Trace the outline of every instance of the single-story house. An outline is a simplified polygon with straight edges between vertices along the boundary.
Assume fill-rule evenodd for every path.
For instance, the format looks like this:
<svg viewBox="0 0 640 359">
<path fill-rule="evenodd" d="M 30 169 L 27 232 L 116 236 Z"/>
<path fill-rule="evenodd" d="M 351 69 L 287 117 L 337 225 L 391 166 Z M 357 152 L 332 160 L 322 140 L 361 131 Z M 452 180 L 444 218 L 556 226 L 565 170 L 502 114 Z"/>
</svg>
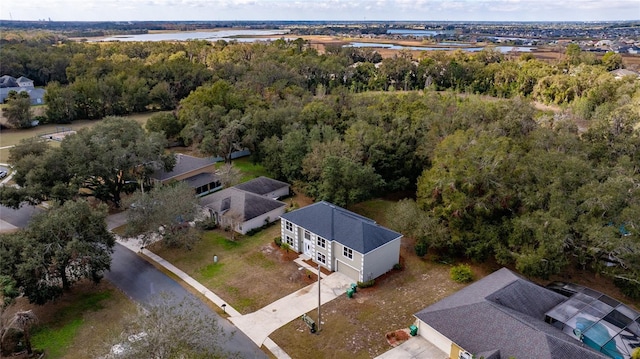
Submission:
<svg viewBox="0 0 640 359">
<path fill-rule="evenodd" d="M 281 237 L 283 242 L 289 245 L 292 249 L 309 257 L 322 266 L 332 271 L 341 272 L 356 281 L 366 281 L 374 279 L 391 270 L 395 264 L 399 263 L 400 246 L 402 235 L 396 232 L 379 225 L 373 220 L 352 212 L 328 202 L 322 201 L 282 215 L 281 220 Z"/>
<path fill-rule="evenodd" d="M 262 176 L 234 186 L 235 188 L 247 191 L 265 197 L 275 199 L 286 197 L 290 195 L 290 185 L 287 183 L 266 177 Z"/>
<path fill-rule="evenodd" d="M 200 158 L 183 154 L 177 154 L 175 167 L 170 171 L 159 170 L 152 174 L 151 178 L 154 184 L 163 184 L 175 181 L 183 181 L 189 184 L 196 191 L 196 195 L 201 196 L 212 192 L 222 188 L 221 182 L 216 173 L 216 159 L 210 158 Z"/>
<path fill-rule="evenodd" d="M 609 357 L 602 353 L 592 349 L 573 334 L 548 321 L 548 313 L 558 306 L 567 301 L 567 297 L 531 282 L 504 268 L 491 274 L 415 314 L 419 334 L 447 354 L 449 359 L 467 359 L 483 357 L 487 359 L 527 358 L 544 359 L 604 359 Z M 628 357 L 620 355 L 620 359 Z"/>
<path fill-rule="evenodd" d="M 286 204 L 277 200 L 234 187 L 232 187 L 216 192 L 201 198 L 200 204 L 208 214 L 212 218 L 223 227 L 228 227 L 239 233 L 244 234 L 253 229 L 275 221 L 285 212 Z"/>
</svg>

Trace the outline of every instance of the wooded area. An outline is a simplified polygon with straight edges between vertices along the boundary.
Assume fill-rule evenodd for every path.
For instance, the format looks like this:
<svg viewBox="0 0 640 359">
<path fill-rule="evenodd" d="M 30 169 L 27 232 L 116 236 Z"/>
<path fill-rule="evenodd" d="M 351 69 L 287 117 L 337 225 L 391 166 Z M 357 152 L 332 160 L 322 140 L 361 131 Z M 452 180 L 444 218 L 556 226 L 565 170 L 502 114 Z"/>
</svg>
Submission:
<svg viewBox="0 0 640 359">
<path fill-rule="evenodd" d="M 491 257 L 530 276 L 547 277 L 571 266 L 612 274 L 629 296 L 640 297 L 640 81 L 632 75 L 618 80 L 608 71 L 623 67 L 623 57 L 612 52 L 599 59 L 570 45 L 562 62 L 542 62 L 526 54 L 516 58 L 490 49 L 475 53 L 426 52 L 419 59 L 406 52 L 384 59 L 369 49 L 329 47 L 321 55 L 302 39 L 269 43 L 237 43 L 196 41 L 181 43 L 75 43 L 44 39 L 5 44 L 0 50 L 0 73 L 26 76 L 47 89 L 45 121 L 60 123 L 153 110 L 172 110 L 149 119 L 146 130 L 163 132 L 169 142 L 179 142 L 204 154 L 228 157 L 237 148 L 250 148 L 253 160 L 264 165 L 274 177 L 292 183 L 317 200 L 327 200 L 343 206 L 391 193 L 409 199 L 398 202 L 392 227 L 417 240 L 416 252 L 421 256 L 431 251 L 483 261 Z M 62 142 L 63 157 L 58 150 L 43 149 L 35 155 L 12 155 L 24 190 L 42 188 L 45 180 L 61 190 L 45 195 L 49 199 L 68 199 L 77 195 L 77 187 L 70 191 L 63 183 L 87 184 L 93 179 L 87 170 L 113 163 L 115 159 L 96 156 L 106 148 L 92 147 L 88 131 Z M 142 174 L 134 169 L 159 153 L 152 151 L 159 142 L 149 140 L 146 155 L 132 158 L 115 173 L 113 165 L 98 174 L 103 178 L 138 180 Z M 70 154 L 96 155 L 84 172 L 72 165 L 82 162 Z M 43 158 L 54 158 L 60 165 L 39 180 L 36 172 L 51 164 Z M 15 205 L 26 197 L 3 192 L 2 203 Z M 120 204 L 115 192 L 93 191 L 102 199 Z M 560 107 L 556 112 L 536 110 L 532 101 Z M 106 129 L 95 129 L 92 136 L 101 136 Z M 132 127 L 131 135 L 141 133 Z"/>
</svg>

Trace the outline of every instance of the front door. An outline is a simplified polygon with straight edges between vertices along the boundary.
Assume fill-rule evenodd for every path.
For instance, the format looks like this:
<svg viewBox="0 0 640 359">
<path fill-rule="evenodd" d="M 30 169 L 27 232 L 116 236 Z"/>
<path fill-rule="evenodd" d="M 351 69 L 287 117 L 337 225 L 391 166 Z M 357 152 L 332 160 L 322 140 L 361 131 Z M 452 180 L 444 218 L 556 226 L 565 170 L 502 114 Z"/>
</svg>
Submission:
<svg viewBox="0 0 640 359">
<path fill-rule="evenodd" d="M 304 254 L 309 257 L 312 258 L 313 258 L 312 244 L 311 241 L 305 239 L 304 242 Z"/>
</svg>

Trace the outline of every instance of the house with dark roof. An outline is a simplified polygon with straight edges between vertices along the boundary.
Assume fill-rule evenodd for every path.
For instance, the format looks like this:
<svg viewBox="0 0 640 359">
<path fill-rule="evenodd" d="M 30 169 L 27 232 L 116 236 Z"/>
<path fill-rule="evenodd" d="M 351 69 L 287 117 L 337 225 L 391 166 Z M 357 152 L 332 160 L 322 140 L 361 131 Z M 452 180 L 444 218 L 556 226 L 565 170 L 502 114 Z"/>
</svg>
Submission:
<svg viewBox="0 0 640 359">
<path fill-rule="evenodd" d="M 275 199 L 286 197 L 290 195 L 290 185 L 287 183 L 266 177 L 262 176 L 237 185 L 236 184 L 235 188 L 247 191 L 265 197 Z"/>
<path fill-rule="evenodd" d="M 454 359 L 467 359 L 484 357 L 486 359 L 526 358 L 545 359 L 604 359 L 609 357 L 592 349 L 574 336 L 545 321 L 548 312 L 567 300 L 567 297 L 531 282 L 508 270 L 503 268 L 466 287 L 450 296 L 426 308 L 415 314 L 419 334 Z"/>
<path fill-rule="evenodd" d="M 150 177 L 155 184 L 162 184 L 169 183 L 173 181 L 183 181 L 187 183 L 193 188 L 198 196 L 202 196 L 222 188 L 221 182 L 216 172 L 216 164 L 217 160 L 214 158 L 202 158 L 181 154 L 176 154 L 176 163 L 174 167 L 171 171 L 166 171 L 161 169 L 153 173 Z"/>
<path fill-rule="evenodd" d="M 367 281 L 376 278 L 392 269 L 395 264 L 399 263 L 400 246 L 402 235 L 396 232 L 379 225 L 375 221 L 325 201 L 321 201 L 294 211 L 281 215 L 281 235 L 282 241 L 298 252 L 310 258 L 315 262 L 331 271 L 341 272 L 356 281 Z"/>
<path fill-rule="evenodd" d="M 230 228 L 239 233 L 244 234 L 253 229 L 275 221 L 285 212 L 286 204 L 273 198 L 241 189 L 235 186 L 214 193 L 204 197 L 200 200 L 200 204 L 208 214 L 212 218 L 221 226 Z"/>
<path fill-rule="evenodd" d="M 6 99 L 11 91 L 19 92 L 26 92 L 29 96 L 31 100 L 31 105 L 37 105 L 44 104 L 44 98 L 46 90 L 39 88 L 34 88 L 34 81 L 22 76 L 17 79 L 8 75 L 0 76 L 0 103 L 4 103 Z"/>
</svg>

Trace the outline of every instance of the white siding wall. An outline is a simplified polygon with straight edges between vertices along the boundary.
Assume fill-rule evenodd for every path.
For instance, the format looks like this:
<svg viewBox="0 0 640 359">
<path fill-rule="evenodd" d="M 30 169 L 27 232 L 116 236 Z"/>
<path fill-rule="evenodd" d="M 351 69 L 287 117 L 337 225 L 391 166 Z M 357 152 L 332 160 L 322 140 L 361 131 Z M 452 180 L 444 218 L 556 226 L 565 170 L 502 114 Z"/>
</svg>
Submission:
<svg viewBox="0 0 640 359">
<path fill-rule="evenodd" d="M 354 258 L 350 259 L 344 255 L 344 246 L 340 243 L 333 241 L 332 244 L 332 249 L 333 257 L 336 261 L 340 261 L 354 268 L 359 271 L 359 278 L 352 278 L 358 281 L 362 281 L 363 266 L 362 254 L 352 249 L 353 257 Z M 340 269 L 338 266 L 338 272 Z M 344 273 L 348 275 L 350 274 Z"/>
<path fill-rule="evenodd" d="M 236 231 L 242 234 L 245 234 L 252 229 L 260 227 L 264 225 L 267 218 L 272 222 L 278 220 L 281 215 L 284 214 L 285 208 L 287 206 L 282 206 L 282 207 L 275 209 L 260 216 L 254 218 L 241 224 L 242 229 L 237 228 Z"/>
<path fill-rule="evenodd" d="M 448 355 L 450 355 L 453 343 L 451 340 L 434 329 L 424 322 L 418 319 L 417 322 L 418 330 L 418 334 L 430 342 L 439 349 Z"/>
<path fill-rule="evenodd" d="M 401 237 L 398 238 L 379 247 L 374 250 L 369 252 L 364 256 L 362 276 L 365 281 L 376 278 L 381 275 L 391 270 L 395 264 L 399 263 L 400 246 L 401 242 Z"/>
</svg>

